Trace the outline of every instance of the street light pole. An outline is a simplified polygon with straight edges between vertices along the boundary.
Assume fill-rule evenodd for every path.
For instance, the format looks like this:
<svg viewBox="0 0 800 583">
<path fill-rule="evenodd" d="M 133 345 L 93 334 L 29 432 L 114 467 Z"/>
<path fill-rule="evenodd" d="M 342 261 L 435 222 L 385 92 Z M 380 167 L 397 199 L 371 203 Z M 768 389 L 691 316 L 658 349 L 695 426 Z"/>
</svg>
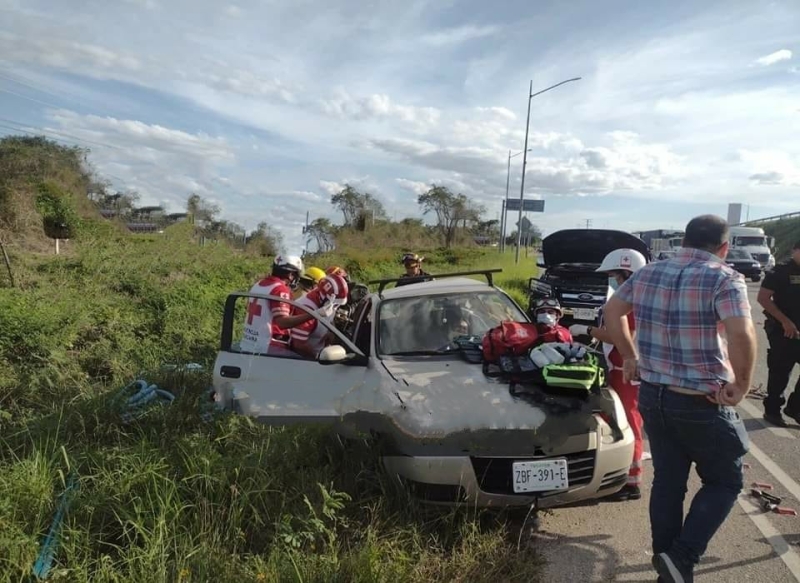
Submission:
<svg viewBox="0 0 800 583">
<path fill-rule="evenodd" d="M 507 203 L 509 196 L 510 170 L 511 150 L 508 151 L 507 174 L 507 178 L 505 200 L 503 203 L 503 213 L 501 219 L 501 231 L 500 252 L 504 254 L 505 248 L 506 220 L 507 208 Z"/>
<path fill-rule="evenodd" d="M 507 218 L 509 194 L 510 178 L 510 160 L 515 157 L 523 153 L 522 151 L 516 153 L 512 155 L 511 150 L 508 151 L 507 176 L 506 192 L 504 204 L 504 211 L 501 222 L 501 236 L 502 240 L 501 245 L 501 253 L 504 253 L 505 249 L 505 244 L 507 225 Z"/>
<path fill-rule="evenodd" d="M 532 93 L 532 80 L 530 83 L 528 104 L 526 124 L 525 143 L 523 154 L 522 172 L 520 194 L 520 202 L 518 218 L 518 223 L 517 244 L 515 256 L 515 264 L 519 264 L 522 224 L 522 218 L 525 178 L 527 159 L 530 113 L 531 102 L 532 98 L 557 87 L 567 83 L 580 80 L 581 76 L 560 82 L 536 93 Z"/>
</svg>

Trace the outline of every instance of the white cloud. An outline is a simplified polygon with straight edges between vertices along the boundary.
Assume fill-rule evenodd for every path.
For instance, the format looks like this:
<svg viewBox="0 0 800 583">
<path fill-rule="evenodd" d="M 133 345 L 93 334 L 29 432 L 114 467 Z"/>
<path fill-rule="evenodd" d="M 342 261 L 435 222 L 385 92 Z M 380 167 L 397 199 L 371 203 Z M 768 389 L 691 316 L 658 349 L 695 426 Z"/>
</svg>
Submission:
<svg viewBox="0 0 800 583">
<path fill-rule="evenodd" d="M 332 196 L 344 189 L 344 183 L 341 183 L 333 181 L 329 181 L 321 180 L 319 183 L 320 188 L 326 193 L 331 196 Z"/>
<path fill-rule="evenodd" d="M 282 81 L 276 77 L 268 78 L 262 77 L 249 71 L 239 70 L 229 70 L 206 74 L 205 81 L 211 87 L 226 92 L 231 92 L 246 96 L 258 98 L 273 97 L 292 104 L 296 99 L 294 90 Z"/>
<path fill-rule="evenodd" d="M 775 149 L 755 150 L 742 149 L 737 152 L 746 169 L 750 170 L 749 180 L 757 184 L 771 186 L 800 186 L 800 156 L 792 155 L 785 151 Z"/>
<path fill-rule="evenodd" d="M 480 113 L 485 113 L 493 115 L 505 120 L 514 121 L 517 117 L 515 113 L 508 109 L 504 107 L 498 107 L 479 107 L 475 109 Z"/>
<path fill-rule="evenodd" d="M 771 172 L 759 173 L 754 174 L 749 177 L 750 180 L 759 184 L 766 185 L 782 185 L 784 182 L 784 176 L 778 172 L 772 171 Z"/>
<path fill-rule="evenodd" d="M 215 138 L 202 133 L 194 134 L 168 128 L 155 124 L 147 124 L 137 120 L 120 119 L 93 115 L 81 115 L 65 109 L 49 112 L 49 118 L 63 128 L 86 139 L 119 141 L 124 140 L 124 146 L 140 146 L 162 152 L 171 151 L 200 157 L 210 162 L 231 161 L 235 158 L 232 150 L 224 138 Z"/>
<path fill-rule="evenodd" d="M 436 124 L 440 117 L 440 111 L 433 107 L 417 107 L 398 104 L 392 101 L 388 95 L 382 94 L 373 94 L 366 97 L 353 97 L 345 89 L 339 89 L 335 98 L 321 100 L 321 106 L 324 112 L 339 118 L 349 118 L 355 120 L 380 119 L 388 119 L 392 121 L 428 125 L 428 126 Z"/>
<path fill-rule="evenodd" d="M 417 196 L 425 193 L 430 189 L 430 185 L 423 182 L 415 181 L 402 178 L 396 178 L 395 181 L 401 188 L 408 191 Z"/>
<path fill-rule="evenodd" d="M 0 54 L 5 60 L 49 67 L 65 70 L 74 70 L 87 74 L 121 70 L 131 72 L 139 71 L 143 66 L 138 57 L 124 52 L 111 50 L 99 45 L 54 37 L 39 37 L 33 36 L 23 37 L 19 35 L 0 31 Z"/>
<path fill-rule="evenodd" d="M 225 9 L 225 14 L 229 16 L 237 18 L 242 15 L 242 9 L 236 5 L 230 4 Z"/>
<path fill-rule="evenodd" d="M 759 58 L 755 62 L 762 66 L 769 66 L 777 63 L 783 61 L 791 59 L 793 54 L 791 50 L 786 49 L 782 49 L 777 51 Z"/>
<path fill-rule="evenodd" d="M 438 30 L 424 35 L 419 39 L 422 43 L 436 47 L 442 47 L 450 45 L 454 45 L 496 34 L 500 29 L 495 26 L 479 26 L 471 24 L 453 28 Z"/>
<path fill-rule="evenodd" d="M 159 4 L 154 0 L 124 0 L 125 3 L 136 5 L 140 7 L 144 8 L 148 10 L 154 10 L 159 8 Z"/>
</svg>

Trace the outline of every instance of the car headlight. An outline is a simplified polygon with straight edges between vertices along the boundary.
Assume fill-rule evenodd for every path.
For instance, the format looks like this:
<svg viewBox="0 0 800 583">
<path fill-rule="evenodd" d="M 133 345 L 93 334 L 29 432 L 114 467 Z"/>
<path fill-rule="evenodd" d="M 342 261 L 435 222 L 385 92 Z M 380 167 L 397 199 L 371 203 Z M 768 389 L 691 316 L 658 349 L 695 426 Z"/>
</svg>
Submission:
<svg viewBox="0 0 800 583">
<path fill-rule="evenodd" d="M 629 427 L 629 424 L 625 410 L 623 406 L 620 397 L 614 390 L 612 393 L 614 401 L 615 413 L 620 429 L 623 431 Z"/>
<path fill-rule="evenodd" d="M 552 287 L 548 284 L 536 279 L 532 279 L 530 282 L 530 291 L 538 293 L 545 295 L 552 295 Z"/>
</svg>

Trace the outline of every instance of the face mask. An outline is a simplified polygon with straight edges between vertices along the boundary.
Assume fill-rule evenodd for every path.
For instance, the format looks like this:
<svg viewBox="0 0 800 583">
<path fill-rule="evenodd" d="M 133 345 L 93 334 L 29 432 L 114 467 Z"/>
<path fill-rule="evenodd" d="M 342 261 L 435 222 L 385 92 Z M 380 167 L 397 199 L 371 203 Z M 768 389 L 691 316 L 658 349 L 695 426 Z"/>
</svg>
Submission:
<svg viewBox="0 0 800 583">
<path fill-rule="evenodd" d="M 549 326 L 554 326 L 558 320 L 554 314 L 543 312 L 538 314 L 537 315 L 537 322 Z"/>
<path fill-rule="evenodd" d="M 612 277 L 613 278 L 609 278 L 608 283 L 609 287 L 610 287 L 615 291 L 619 288 L 619 284 L 616 278 Z"/>
</svg>

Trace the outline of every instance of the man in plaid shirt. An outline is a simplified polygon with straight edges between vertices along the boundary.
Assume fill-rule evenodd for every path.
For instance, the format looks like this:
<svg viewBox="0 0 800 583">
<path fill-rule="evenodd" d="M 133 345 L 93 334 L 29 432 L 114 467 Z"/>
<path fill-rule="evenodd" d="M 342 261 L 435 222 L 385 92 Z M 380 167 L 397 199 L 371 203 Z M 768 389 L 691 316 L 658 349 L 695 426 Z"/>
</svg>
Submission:
<svg viewBox="0 0 800 583">
<path fill-rule="evenodd" d="M 744 398 L 750 387 L 756 352 L 756 339 L 744 277 L 725 264 L 728 247 L 728 224 L 719 217 L 705 214 L 688 223 L 682 249 L 671 259 L 652 263 L 639 270 L 617 290 L 605 307 L 606 326 L 624 359 L 623 372 L 626 379 L 641 379 L 639 407 L 650 442 L 654 471 L 650 510 L 654 566 L 663 582 L 693 581 L 693 571 L 711 539 L 727 517 L 743 486 L 742 458 L 750 448 L 746 430 L 734 406 Z M 703 483 L 684 521 L 683 506 L 692 461 Z M 638 352 L 621 320 L 632 310 L 636 318 Z"/>
</svg>

